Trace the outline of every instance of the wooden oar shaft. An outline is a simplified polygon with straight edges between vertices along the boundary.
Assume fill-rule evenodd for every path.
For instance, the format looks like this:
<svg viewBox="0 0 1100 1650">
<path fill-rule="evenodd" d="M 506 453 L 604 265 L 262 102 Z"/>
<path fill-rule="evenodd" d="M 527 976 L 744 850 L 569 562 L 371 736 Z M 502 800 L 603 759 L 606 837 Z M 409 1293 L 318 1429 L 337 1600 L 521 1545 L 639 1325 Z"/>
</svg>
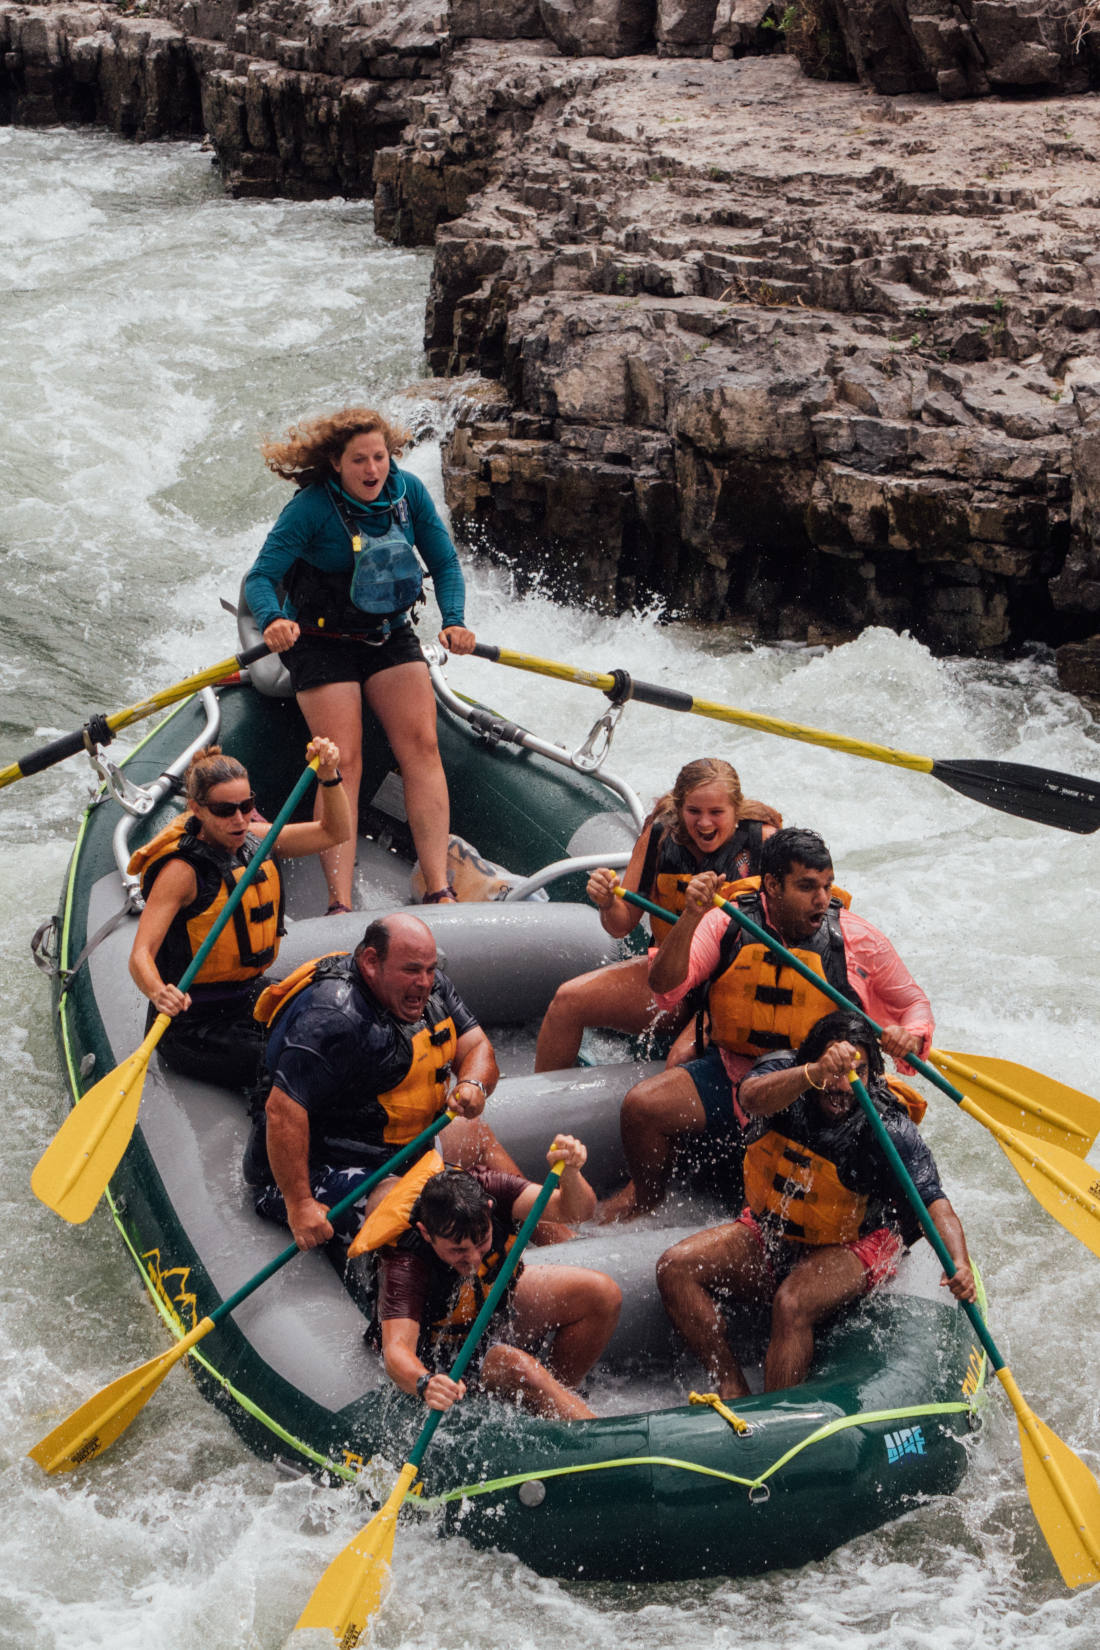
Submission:
<svg viewBox="0 0 1100 1650">
<path fill-rule="evenodd" d="M 265 642 L 201 671 L 127 708 L 99 719 L 111 734 L 206 687 L 211 686 L 271 652 Z M 0 788 L 41 771 L 84 750 L 94 722 L 59 738 L 20 758 L 0 771 Z"/>
</svg>

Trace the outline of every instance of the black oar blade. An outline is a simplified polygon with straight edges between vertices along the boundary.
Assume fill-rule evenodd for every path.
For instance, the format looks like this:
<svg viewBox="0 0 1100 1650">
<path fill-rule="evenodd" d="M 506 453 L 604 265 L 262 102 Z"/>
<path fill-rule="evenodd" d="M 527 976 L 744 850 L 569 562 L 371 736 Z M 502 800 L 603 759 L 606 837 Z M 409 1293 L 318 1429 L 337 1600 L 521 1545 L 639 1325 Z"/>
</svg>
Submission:
<svg viewBox="0 0 1100 1650">
<path fill-rule="evenodd" d="M 1060 772 L 1014 763 L 991 761 L 934 761 L 931 771 L 934 776 L 953 789 L 980 803 L 1019 817 L 1079 834 L 1090 834 L 1100 828 L 1100 782 Z"/>
</svg>

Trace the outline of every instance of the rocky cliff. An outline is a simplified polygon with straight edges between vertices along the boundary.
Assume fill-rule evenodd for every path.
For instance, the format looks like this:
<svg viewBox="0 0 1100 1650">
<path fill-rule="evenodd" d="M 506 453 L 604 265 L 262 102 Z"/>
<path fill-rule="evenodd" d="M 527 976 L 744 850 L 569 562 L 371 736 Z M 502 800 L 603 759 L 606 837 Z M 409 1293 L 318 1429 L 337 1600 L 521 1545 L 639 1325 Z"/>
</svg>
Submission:
<svg viewBox="0 0 1100 1650">
<path fill-rule="evenodd" d="M 875 622 L 908 628 L 939 651 L 1008 651 L 1033 638 L 1060 644 L 1069 685 L 1100 691 L 1100 468 L 1100 283 L 1097 64 L 1085 15 L 1056 0 L 800 0 L 778 12 L 757 0 L 333 0 L 159 0 L 147 15 L 88 5 L 0 3 L 0 120 L 97 121 L 137 137 L 208 133 L 236 193 L 371 193 L 379 231 L 405 243 L 436 243 L 425 339 L 433 372 L 462 380 L 444 460 L 454 514 L 490 550 L 613 608 L 658 596 L 672 611 L 737 623 L 754 636 L 830 639 Z"/>
</svg>

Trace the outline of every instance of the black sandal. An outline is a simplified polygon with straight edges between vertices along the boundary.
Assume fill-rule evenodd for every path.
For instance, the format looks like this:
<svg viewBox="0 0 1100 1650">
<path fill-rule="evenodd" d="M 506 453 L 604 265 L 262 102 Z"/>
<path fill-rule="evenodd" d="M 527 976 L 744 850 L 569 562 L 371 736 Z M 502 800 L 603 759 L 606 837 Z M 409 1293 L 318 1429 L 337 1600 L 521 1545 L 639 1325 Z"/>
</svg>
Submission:
<svg viewBox="0 0 1100 1650">
<path fill-rule="evenodd" d="M 449 883 L 442 888 L 432 892 L 424 894 L 421 903 L 425 905 L 443 903 L 458 903 L 457 895 L 453 886 Z"/>
</svg>

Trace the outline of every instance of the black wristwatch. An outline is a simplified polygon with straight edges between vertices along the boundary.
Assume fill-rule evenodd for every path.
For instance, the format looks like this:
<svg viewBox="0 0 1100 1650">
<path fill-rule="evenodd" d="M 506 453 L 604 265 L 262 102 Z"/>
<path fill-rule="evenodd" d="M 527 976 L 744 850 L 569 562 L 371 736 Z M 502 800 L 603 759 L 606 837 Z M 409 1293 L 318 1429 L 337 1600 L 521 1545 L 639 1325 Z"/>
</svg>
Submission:
<svg viewBox="0 0 1100 1650">
<path fill-rule="evenodd" d="M 417 1380 L 415 1384 L 415 1390 L 417 1398 L 424 1401 L 427 1387 L 432 1377 L 432 1372 L 424 1372 Z"/>
<path fill-rule="evenodd" d="M 324 788 L 334 788 L 342 783 L 342 774 L 338 769 L 336 775 L 330 779 L 323 779 L 319 780 L 320 786 Z"/>
</svg>

